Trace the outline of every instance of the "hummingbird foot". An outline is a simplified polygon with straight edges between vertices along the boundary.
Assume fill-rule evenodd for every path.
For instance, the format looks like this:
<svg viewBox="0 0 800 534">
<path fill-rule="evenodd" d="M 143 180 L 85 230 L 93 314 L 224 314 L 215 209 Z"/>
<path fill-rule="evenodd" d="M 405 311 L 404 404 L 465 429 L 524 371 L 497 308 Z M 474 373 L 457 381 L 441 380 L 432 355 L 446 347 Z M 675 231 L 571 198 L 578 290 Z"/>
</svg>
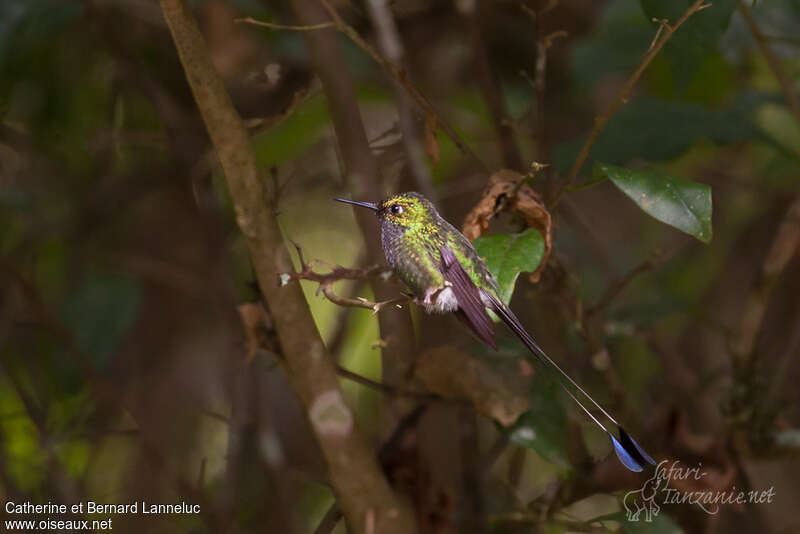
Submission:
<svg viewBox="0 0 800 534">
<path fill-rule="evenodd" d="M 425 292 L 422 299 L 416 298 L 415 302 L 419 305 L 424 308 L 427 313 L 443 313 L 456 311 L 459 307 L 457 299 L 452 289 L 452 284 L 446 281 L 442 286 L 428 288 Z"/>
</svg>

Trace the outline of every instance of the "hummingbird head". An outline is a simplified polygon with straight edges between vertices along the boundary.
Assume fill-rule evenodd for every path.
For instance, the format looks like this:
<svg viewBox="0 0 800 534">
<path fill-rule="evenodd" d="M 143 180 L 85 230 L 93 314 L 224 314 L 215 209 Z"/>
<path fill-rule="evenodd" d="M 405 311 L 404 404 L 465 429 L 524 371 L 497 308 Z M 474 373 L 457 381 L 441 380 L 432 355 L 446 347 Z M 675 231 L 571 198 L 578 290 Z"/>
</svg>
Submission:
<svg viewBox="0 0 800 534">
<path fill-rule="evenodd" d="M 413 192 L 407 192 L 394 195 L 376 203 L 355 201 L 338 198 L 334 200 L 367 208 L 374 211 L 383 224 L 405 227 L 411 227 L 431 221 L 437 214 L 436 210 L 432 203 L 419 193 Z"/>
</svg>

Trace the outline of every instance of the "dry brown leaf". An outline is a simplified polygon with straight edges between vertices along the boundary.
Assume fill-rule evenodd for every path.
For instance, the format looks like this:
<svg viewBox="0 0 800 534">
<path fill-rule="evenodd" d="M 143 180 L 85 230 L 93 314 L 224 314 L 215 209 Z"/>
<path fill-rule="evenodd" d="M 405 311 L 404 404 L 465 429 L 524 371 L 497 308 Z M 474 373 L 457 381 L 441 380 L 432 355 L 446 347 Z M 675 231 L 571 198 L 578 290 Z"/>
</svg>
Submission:
<svg viewBox="0 0 800 534">
<path fill-rule="evenodd" d="M 427 113 L 425 120 L 425 138 L 426 152 L 431 161 L 433 166 L 437 165 L 440 159 L 440 145 L 438 139 L 438 120 L 435 114 Z"/>
<path fill-rule="evenodd" d="M 490 220 L 501 211 L 507 211 L 521 215 L 528 227 L 533 227 L 540 231 L 544 239 L 544 251 L 540 265 L 531 276 L 531 282 L 538 282 L 547 262 L 552 247 L 551 227 L 552 223 L 550 214 L 544 205 L 539 194 L 527 184 L 520 186 L 515 196 L 511 197 L 518 183 L 526 177 L 512 170 L 502 169 L 493 174 L 481 199 L 469 213 L 465 220 L 462 231 L 465 236 L 471 241 L 487 233 Z"/>
<path fill-rule="evenodd" d="M 431 392 L 448 398 L 469 400 L 478 412 L 497 421 L 504 426 L 513 425 L 520 415 L 526 411 L 529 404 L 525 379 L 516 372 L 516 365 L 510 361 L 506 373 L 502 372 L 503 366 L 491 368 L 481 361 L 451 347 L 442 347 L 426 351 L 420 355 L 415 371 L 417 376 Z"/>
</svg>

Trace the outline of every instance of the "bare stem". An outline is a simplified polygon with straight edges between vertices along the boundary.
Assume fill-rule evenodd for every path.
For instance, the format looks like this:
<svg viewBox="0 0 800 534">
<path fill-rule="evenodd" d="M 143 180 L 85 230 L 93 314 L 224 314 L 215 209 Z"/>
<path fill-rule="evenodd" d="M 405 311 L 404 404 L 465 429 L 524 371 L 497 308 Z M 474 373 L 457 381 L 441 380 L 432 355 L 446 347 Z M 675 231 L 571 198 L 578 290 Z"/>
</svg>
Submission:
<svg viewBox="0 0 800 534">
<path fill-rule="evenodd" d="M 594 127 L 583 145 L 564 182 L 557 192 L 553 200 L 551 209 L 557 205 L 567 188 L 572 185 L 588 157 L 592 146 L 608 122 L 613 116 L 629 99 L 633 89 L 644 71 L 679 27 L 691 16 L 697 12 L 711 6 L 702 0 L 695 0 L 677 21 L 672 25 L 662 24 L 659 28 L 656 38 L 640 62 L 606 110 L 595 118 Z"/>
<path fill-rule="evenodd" d="M 793 83 L 784 70 L 779 60 L 769 46 L 767 39 L 758 26 L 750 8 L 741 0 L 740 0 L 739 9 L 750 31 L 754 37 L 761 53 L 764 57 L 769 68 L 779 83 L 781 90 L 799 125 L 800 123 L 800 99 L 795 91 Z"/>
<path fill-rule="evenodd" d="M 311 31 L 336 27 L 335 23 L 331 21 L 318 24 L 308 25 L 285 25 L 256 20 L 251 17 L 246 17 L 244 18 L 234 19 L 234 22 L 243 23 L 279 30 L 300 31 Z"/>
<path fill-rule="evenodd" d="M 654 269 L 662 263 L 673 254 L 665 254 L 660 250 L 656 250 L 645 260 L 628 272 L 624 277 L 609 285 L 609 286 L 597 302 L 590 306 L 585 311 L 585 316 L 590 317 L 605 308 L 635 280 L 638 276 Z"/>
<path fill-rule="evenodd" d="M 420 192 L 433 201 L 436 202 L 436 193 L 430 172 L 425 161 L 425 154 L 420 141 L 420 137 L 413 117 L 413 106 L 410 95 L 397 79 L 392 79 L 398 113 L 398 121 L 411 173 Z M 376 30 L 379 46 L 384 56 L 391 62 L 397 65 L 402 65 L 404 60 L 404 48 L 394 19 L 392 15 L 388 0 L 369 0 L 368 4 L 370 17 Z"/>
<path fill-rule="evenodd" d="M 372 276 L 381 275 L 379 276 L 391 275 L 391 270 L 377 265 L 361 269 L 346 268 L 341 266 L 335 267 L 328 273 L 319 273 L 314 271 L 310 264 L 305 261 L 300 247 L 296 243 L 295 246 L 301 266 L 300 272 L 280 273 L 279 278 L 281 287 L 293 281 L 304 280 L 316 282 L 319 286 L 318 292 L 322 292 L 327 299 L 338 305 L 346 307 L 356 307 L 370 309 L 376 313 L 386 307 L 393 305 L 400 307 L 400 304 L 408 301 L 408 297 L 404 296 L 384 301 L 375 302 L 359 297 L 354 298 L 337 295 L 333 290 L 333 284 L 338 281 L 366 279 Z"/>
<path fill-rule="evenodd" d="M 370 56 L 385 72 L 404 88 L 421 109 L 425 113 L 436 117 L 438 123 L 442 129 L 459 149 L 476 163 L 482 169 L 487 169 L 486 165 L 479 158 L 460 137 L 455 130 L 436 110 L 433 105 L 416 86 L 411 83 L 404 68 L 386 58 L 365 40 L 361 36 L 355 29 L 346 22 L 328 0 L 319 0 L 322 5 L 332 18 L 331 25 L 343 33 Z M 299 26 L 307 29 L 318 25 Z M 250 24 L 251 18 L 241 20 Z"/>
</svg>

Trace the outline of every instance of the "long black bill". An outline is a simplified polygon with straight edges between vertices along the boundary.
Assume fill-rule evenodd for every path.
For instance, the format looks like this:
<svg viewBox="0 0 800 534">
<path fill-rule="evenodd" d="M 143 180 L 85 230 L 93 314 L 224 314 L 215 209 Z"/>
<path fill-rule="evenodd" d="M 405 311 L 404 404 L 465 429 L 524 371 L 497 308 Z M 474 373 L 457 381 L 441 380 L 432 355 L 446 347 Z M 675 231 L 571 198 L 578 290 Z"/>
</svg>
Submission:
<svg viewBox="0 0 800 534">
<path fill-rule="evenodd" d="M 358 201 L 348 200 L 349 199 L 334 198 L 333 200 L 344 203 L 358 206 L 370 209 L 374 211 L 378 211 L 379 207 L 376 203 Z"/>
</svg>

